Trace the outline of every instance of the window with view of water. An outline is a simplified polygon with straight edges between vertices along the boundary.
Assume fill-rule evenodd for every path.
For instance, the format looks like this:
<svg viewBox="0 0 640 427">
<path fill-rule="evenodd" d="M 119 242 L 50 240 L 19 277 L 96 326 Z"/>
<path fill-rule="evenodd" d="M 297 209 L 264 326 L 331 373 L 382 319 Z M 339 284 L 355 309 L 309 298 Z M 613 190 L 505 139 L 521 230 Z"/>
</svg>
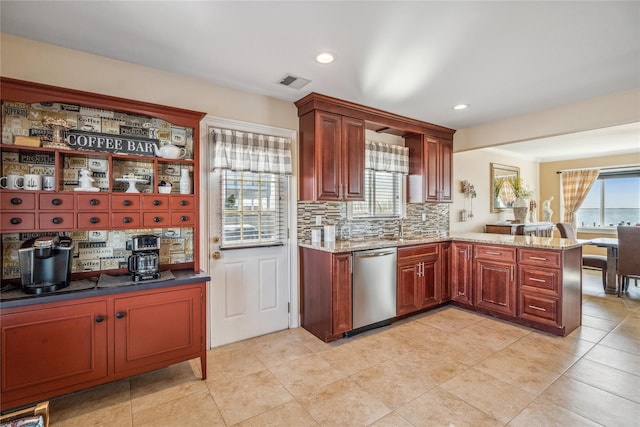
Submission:
<svg viewBox="0 0 640 427">
<path fill-rule="evenodd" d="M 282 186 L 286 184 L 286 176 L 264 173 L 240 172 L 226 170 L 221 174 L 222 235 L 222 246 L 257 245 L 279 243 L 283 240 L 283 228 L 282 223 L 284 216 L 280 195 L 282 190 Z"/>
<path fill-rule="evenodd" d="M 640 170 L 635 170 L 622 173 L 601 173 L 599 177 L 587 196 L 577 213 L 576 222 L 578 227 L 614 227 L 620 225 L 633 225 L 640 224 Z"/>
<path fill-rule="evenodd" d="M 351 202 L 352 217 L 356 218 L 375 217 L 385 217 L 400 216 L 401 212 L 401 179 L 402 175 L 394 173 L 381 172 L 370 170 L 365 170 L 365 201 Z"/>
</svg>

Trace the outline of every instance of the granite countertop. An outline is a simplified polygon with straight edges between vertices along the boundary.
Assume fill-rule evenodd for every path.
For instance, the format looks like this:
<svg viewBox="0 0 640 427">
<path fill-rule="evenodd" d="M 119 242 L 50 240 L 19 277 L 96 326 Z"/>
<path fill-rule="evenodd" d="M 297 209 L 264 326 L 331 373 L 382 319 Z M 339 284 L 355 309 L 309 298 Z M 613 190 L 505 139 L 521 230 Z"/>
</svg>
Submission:
<svg viewBox="0 0 640 427">
<path fill-rule="evenodd" d="M 312 244 L 308 241 L 298 242 L 298 246 L 334 253 L 340 253 L 381 248 L 390 247 L 399 247 L 440 242 L 455 241 L 490 244 L 556 250 L 566 250 L 588 244 L 589 240 L 578 240 L 549 237 L 519 236 L 515 235 L 484 233 L 455 232 L 442 236 L 408 236 L 401 240 L 397 239 L 374 238 L 370 239 L 343 241 L 339 240 L 331 243 L 325 242 L 318 244 Z"/>
</svg>

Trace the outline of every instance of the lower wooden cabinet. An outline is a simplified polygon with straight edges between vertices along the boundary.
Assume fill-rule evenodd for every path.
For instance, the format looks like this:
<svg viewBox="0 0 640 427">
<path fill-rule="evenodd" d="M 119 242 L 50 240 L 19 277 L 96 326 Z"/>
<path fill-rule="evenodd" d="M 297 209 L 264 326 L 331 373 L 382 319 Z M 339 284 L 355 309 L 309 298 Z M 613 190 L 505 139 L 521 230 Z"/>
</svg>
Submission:
<svg viewBox="0 0 640 427">
<path fill-rule="evenodd" d="M 473 243 L 452 242 L 450 252 L 451 272 L 450 280 L 451 288 L 451 300 L 467 305 L 473 305 L 472 295 L 473 265 L 472 261 L 473 251 Z"/>
<path fill-rule="evenodd" d="M 512 316 L 516 316 L 516 249 L 502 246 L 474 245 L 474 303 L 476 307 Z"/>
<path fill-rule="evenodd" d="M 440 248 L 440 244 L 429 244 L 398 249 L 397 286 L 397 300 L 396 315 L 404 315 L 425 308 L 437 305 L 441 302 L 440 280 L 441 280 Z"/>
<path fill-rule="evenodd" d="M 1 316 L 1 377 L 2 410 L 4 410 L 159 368 L 200 356 L 203 380 L 206 376 L 205 308 L 205 283 L 194 284 L 123 293 L 4 309 Z"/>
<path fill-rule="evenodd" d="M 301 291 L 301 326 L 320 339 L 326 342 L 332 341 L 342 337 L 344 332 L 352 331 L 352 281 L 351 252 L 345 253 L 331 253 L 314 249 L 300 247 L 299 256 L 301 279 L 300 287 Z"/>
<path fill-rule="evenodd" d="M 451 242 L 441 242 L 440 245 L 440 260 L 441 268 L 440 291 L 440 302 L 446 302 L 451 300 L 451 246 L 452 246 Z"/>
</svg>

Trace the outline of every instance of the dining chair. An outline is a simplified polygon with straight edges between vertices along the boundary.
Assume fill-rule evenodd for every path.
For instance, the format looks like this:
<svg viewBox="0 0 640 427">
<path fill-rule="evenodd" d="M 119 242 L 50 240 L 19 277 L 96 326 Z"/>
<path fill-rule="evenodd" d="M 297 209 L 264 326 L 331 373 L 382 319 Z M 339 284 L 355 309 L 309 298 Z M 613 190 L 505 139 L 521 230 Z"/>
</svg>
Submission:
<svg viewBox="0 0 640 427">
<path fill-rule="evenodd" d="M 582 263 L 583 267 L 602 270 L 602 277 L 603 289 L 606 289 L 607 265 L 607 260 L 606 256 L 591 254 L 583 254 L 582 259 Z M 576 234 L 571 224 L 567 223 L 557 223 L 556 226 L 558 229 L 562 238 L 567 238 L 576 240 Z"/>
<path fill-rule="evenodd" d="M 635 278 L 640 277 L 640 227 L 634 226 L 617 226 L 618 238 L 618 297 L 620 297 L 622 292 L 627 290 L 631 276 Z"/>
</svg>

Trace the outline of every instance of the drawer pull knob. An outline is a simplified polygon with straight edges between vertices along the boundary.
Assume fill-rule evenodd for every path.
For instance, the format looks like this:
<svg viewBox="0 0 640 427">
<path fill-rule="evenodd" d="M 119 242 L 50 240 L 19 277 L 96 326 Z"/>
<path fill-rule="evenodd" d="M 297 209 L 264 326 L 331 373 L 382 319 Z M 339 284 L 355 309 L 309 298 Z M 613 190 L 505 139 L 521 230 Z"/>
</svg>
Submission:
<svg viewBox="0 0 640 427">
<path fill-rule="evenodd" d="M 56 224 L 61 224 L 63 221 L 63 219 L 59 217 L 54 217 L 52 220 L 53 223 Z"/>
<path fill-rule="evenodd" d="M 61 199 L 55 198 L 57 199 L 53 199 L 51 202 L 53 205 L 58 206 L 62 204 L 63 203 Z"/>
<path fill-rule="evenodd" d="M 529 280 L 533 282 L 546 283 L 546 280 L 535 278 L 529 278 Z"/>
<path fill-rule="evenodd" d="M 133 220 L 129 217 L 124 217 L 123 220 L 124 223 L 129 223 Z"/>
<path fill-rule="evenodd" d="M 125 317 L 126 313 L 124 312 L 117 312 L 116 314 L 116 318 L 121 319 Z"/>
<path fill-rule="evenodd" d="M 11 218 L 10 223 L 13 225 L 17 225 L 21 223 L 23 221 L 19 218 Z"/>
<path fill-rule="evenodd" d="M 93 224 L 97 224 L 99 222 L 99 218 L 95 217 L 91 217 L 89 221 Z"/>
<path fill-rule="evenodd" d="M 153 218 L 153 221 L 157 223 L 160 222 L 161 222 L 161 218 L 156 216 L 156 217 Z"/>
<path fill-rule="evenodd" d="M 501 252 L 487 251 L 486 253 L 490 255 L 501 255 Z"/>
<path fill-rule="evenodd" d="M 124 200 L 123 203 L 124 206 L 131 206 L 132 202 L 129 200 Z"/>
<path fill-rule="evenodd" d="M 540 261 L 547 261 L 547 259 L 545 258 L 532 256 L 531 258 L 530 256 L 530 259 Z"/>
<path fill-rule="evenodd" d="M 186 206 L 188 205 L 188 201 L 186 200 L 181 200 L 180 203 L 181 206 Z"/>
<path fill-rule="evenodd" d="M 11 199 L 10 203 L 13 205 L 18 205 L 22 204 L 22 199 L 17 197 L 15 197 Z"/>
<path fill-rule="evenodd" d="M 97 199 L 91 199 L 89 202 L 90 205 L 94 206 L 99 205 L 99 200 Z"/>
<path fill-rule="evenodd" d="M 98 323 L 100 323 L 104 321 L 104 317 L 105 316 L 100 315 L 96 316 L 95 321 Z"/>
<path fill-rule="evenodd" d="M 154 199 L 156 200 L 153 200 L 152 204 L 155 206 L 159 206 L 161 204 L 160 200 Z"/>
<path fill-rule="evenodd" d="M 183 223 L 184 222 L 188 221 L 188 217 L 186 216 L 181 216 L 180 219 Z"/>
<path fill-rule="evenodd" d="M 540 307 L 533 305 L 529 305 L 529 308 L 539 311 L 546 312 L 547 310 L 541 307 Z"/>
</svg>

